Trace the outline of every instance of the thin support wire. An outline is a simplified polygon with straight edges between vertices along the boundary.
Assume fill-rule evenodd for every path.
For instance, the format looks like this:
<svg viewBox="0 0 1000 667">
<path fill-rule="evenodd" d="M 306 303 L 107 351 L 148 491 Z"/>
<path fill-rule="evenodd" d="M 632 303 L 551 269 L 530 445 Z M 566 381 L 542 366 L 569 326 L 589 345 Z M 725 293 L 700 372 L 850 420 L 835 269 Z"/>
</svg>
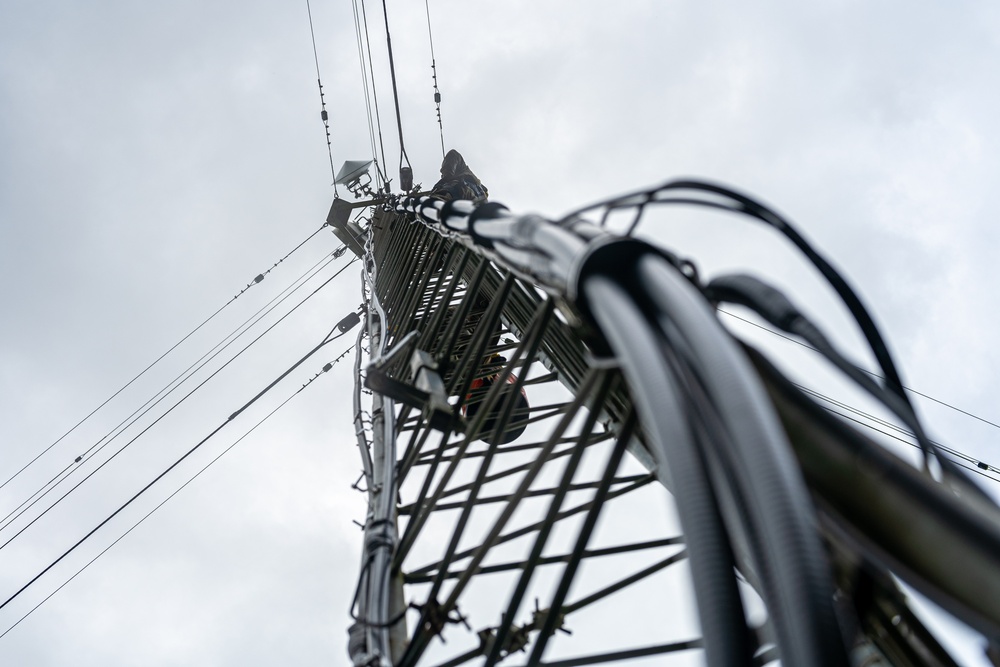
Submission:
<svg viewBox="0 0 1000 667">
<path fill-rule="evenodd" d="M 427 21 L 431 58 L 432 77 L 434 92 L 434 98 L 439 129 L 442 157 L 446 154 L 443 132 L 443 125 L 441 111 L 441 95 L 438 84 L 436 65 L 432 32 L 432 25 L 429 10 L 429 0 L 425 0 L 425 10 Z"/>
<path fill-rule="evenodd" d="M 326 107 L 319 62 L 312 15 L 311 10 L 310 0 L 306 0 L 307 9 L 311 39 L 317 76 L 317 81 L 321 103 L 321 118 L 324 126 L 328 151 L 329 160 L 335 195 L 338 196 L 336 180 L 336 172 L 332 155 L 332 147 L 328 113 Z"/>
<path fill-rule="evenodd" d="M 405 160 L 406 166 L 411 167 L 405 147 L 402 127 L 397 85 L 394 65 L 394 61 L 391 43 L 391 37 L 388 20 L 386 1 L 382 0 L 383 12 L 386 30 L 387 48 L 393 92 L 397 125 L 400 147 L 400 158 L 399 165 L 401 169 Z"/>
</svg>

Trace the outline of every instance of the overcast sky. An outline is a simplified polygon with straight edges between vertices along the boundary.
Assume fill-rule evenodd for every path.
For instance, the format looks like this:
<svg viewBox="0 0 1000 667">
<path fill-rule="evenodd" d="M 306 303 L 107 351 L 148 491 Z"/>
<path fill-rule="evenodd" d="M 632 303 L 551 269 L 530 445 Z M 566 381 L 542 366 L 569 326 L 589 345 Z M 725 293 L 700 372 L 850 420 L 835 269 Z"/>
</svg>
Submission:
<svg viewBox="0 0 1000 667">
<path fill-rule="evenodd" d="M 498 202 L 554 216 L 603 197 L 683 175 L 709 177 L 756 195 L 787 213 L 856 285 L 890 341 L 909 386 L 999 423 L 1000 356 L 994 343 L 1000 306 L 995 269 L 1000 238 L 993 202 L 1000 176 L 999 8 L 993 3 L 624 1 L 431 1 L 446 145 L 460 149 Z M 333 196 L 305 3 L 11 0 L 0 5 L 0 479 L 5 480 L 322 224 Z M 349 488 L 360 468 L 349 418 L 353 359 L 348 357 L 0 641 L 0 663 L 12 665 L 338 664 L 345 661 L 347 613 L 356 574 L 365 499 Z M 313 346 L 361 300 L 356 263 L 42 521 L 0 553 L 4 599 Z M 647 222 L 642 230 L 712 272 L 751 269 L 789 290 L 850 351 L 860 350 L 857 333 L 820 283 L 776 235 L 742 220 L 673 210 Z M 324 230 L 149 374 L 0 493 L 2 516 L 82 453 L 219 340 L 340 244 Z M 312 8 L 336 162 L 371 158 L 351 8 L 348 0 L 315 0 Z M 389 1 L 406 148 L 419 183 L 435 182 L 441 154 L 432 96 L 424 3 Z M 350 344 L 346 337 L 329 345 L 251 412 L 225 428 L 192 463 L 0 613 L 1 633 Z M 996 465 L 1000 460 L 996 428 L 921 402 L 933 436 Z M 369 16 L 388 169 L 393 178 L 399 157 L 383 43 L 384 25 L 373 1 Z"/>
</svg>

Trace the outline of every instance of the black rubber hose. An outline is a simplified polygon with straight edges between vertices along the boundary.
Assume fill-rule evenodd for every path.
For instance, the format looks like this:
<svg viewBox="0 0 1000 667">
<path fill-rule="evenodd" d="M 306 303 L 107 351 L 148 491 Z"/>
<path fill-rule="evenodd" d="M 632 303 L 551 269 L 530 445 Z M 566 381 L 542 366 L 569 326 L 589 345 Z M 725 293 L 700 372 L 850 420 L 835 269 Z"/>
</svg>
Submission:
<svg viewBox="0 0 1000 667">
<path fill-rule="evenodd" d="M 748 360 L 715 318 L 710 306 L 684 276 L 661 257 L 649 254 L 637 261 L 636 286 L 643 286 L 649 299 L 649 316 L 658 320 L 665 337 L 680 334 L 691 355 L 698 375 L 735 445 L 724 453 L 751 521 L 750 535 L 764 583 L 764 597 L 776 629 L 783 664 L 831 667 L 849 664 L 833 602 L 833 584 L 821 545 L 811 502 L 793 454 L 764 389 Z"/>
<path fill-rule="evenodd" d="M 654 454 L 668 476 L 668 484 L 675 497 L 688 551 L 708 666 L 752 665 L 750 646 L 729 543 L 700 452 L 696 446 L 684 416 L 675 378 L 661 354 L 658 337 L 624 288 L 601 274 L 589 276 L 581 286 L 596 322 L 620 361 L 642 424 Z"/>
<path fill-rule="evenodd" d="M 869 344 L 885 376 L 888 387 L 906 403 L 910 403 L 899 373 L 877 326 L 858 295 L 843 276 L 821 255 L 814 249 L 789 221 L 775 211 L 749 197 L 726 187 L 707 182 L 694 180 L 681 180 L 669 184 L 662 189 L 676 189 L 689 188 L 712 193 L 733 199 L 740 204 L 739 211 L 770 225 L 786 236 L 822 274 L 840 297 L 855 319 Z"/>
</svg>

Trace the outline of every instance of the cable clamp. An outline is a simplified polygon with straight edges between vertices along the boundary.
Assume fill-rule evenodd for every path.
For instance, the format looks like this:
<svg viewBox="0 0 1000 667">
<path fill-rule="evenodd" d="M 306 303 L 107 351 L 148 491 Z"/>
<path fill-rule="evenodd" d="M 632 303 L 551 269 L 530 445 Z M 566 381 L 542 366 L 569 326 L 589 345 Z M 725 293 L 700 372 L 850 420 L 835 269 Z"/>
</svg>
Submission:
<svg viewBox="0 0 1000 667">
<path fill-rule="evenodd" d="M 468 622 L 467 617 L 462 614 L 456 604 L 452 611 L 446 611 L 437 600 L 432 599 L 423 604 L 412 603 L 408 606 L 421 612 L 421 620 L 423 624 L 423 630 L 434 636 L 439 636 L 442 642 L 446 644 L 442 631 L 447 624 L 461 624 L 469 631 L 473 630 Z"/>
<path fill-rule="evenodd" d="M 412 331 L 397 344 L 390 353 L 368 366 L 364 384 L 368 388 L 414 408 L 421 410 L 430 428 L 441 431 L 456 430 L 457 421 L 452 408 L 447 399 L 447 394 L 437 361 L 427 352 L 417 349 L 412 350 L 409 360 L 410 376 L 413 382 L 405 382 L 393 376 L 394 361 L 400 358 L 403 352 L 409 350 L 417 335 L 417 331 Z"/>
</svg>

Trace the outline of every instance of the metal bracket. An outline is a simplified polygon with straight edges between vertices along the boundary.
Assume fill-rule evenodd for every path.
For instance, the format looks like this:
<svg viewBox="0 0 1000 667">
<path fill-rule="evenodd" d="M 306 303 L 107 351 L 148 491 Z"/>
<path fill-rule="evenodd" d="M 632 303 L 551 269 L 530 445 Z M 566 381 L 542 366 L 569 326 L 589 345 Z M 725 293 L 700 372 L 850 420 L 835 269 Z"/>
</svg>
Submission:
<svg viewBox="0 0 1000 667">
<path fill-rule="evenodd" d="M 427 401 L 423 408 L 424 415 L 432 429 L 443 430 L 449 428 L 453 419 L 452 407 L 448 402 L 443 381 L 438 371 L 438 364 L 429 353 L 416 349 L 410 359 L 410 365 L 416 384 L 417 389 L 423 391 L 427 394 Z"/>
<path fill-rule="evenodd" d="M 327 218 L 327 223 L 332 229 L 337 238 L 358 257 L 363 257 L 365 253 L 364 240 L 367 232 L 355 222 L 349 219 L 354 209 L 370 206 L 375 201 L 364 201 L 352 203 L 338 197 L 334 199 Z"/>
<path fill-rule="evenodd" d="M 409 363 L 414 379 L 414 384 L 408 384 L 390 376 L 386 368 L 406 349 L 415 338 L 412 331 L 392 352 L 368 367 L 365 380 L 365 386 L 398 401 L 422 411 L 424 417 L 431 428 L 441 431 L 454 430 L 460 421 L 454 415 L 452 406 L 448 402 L 444 384 L 440 374 L 438 364 L 430 354 L 422 350 L 416 349 L 411 352 Z"/>
</svg>

